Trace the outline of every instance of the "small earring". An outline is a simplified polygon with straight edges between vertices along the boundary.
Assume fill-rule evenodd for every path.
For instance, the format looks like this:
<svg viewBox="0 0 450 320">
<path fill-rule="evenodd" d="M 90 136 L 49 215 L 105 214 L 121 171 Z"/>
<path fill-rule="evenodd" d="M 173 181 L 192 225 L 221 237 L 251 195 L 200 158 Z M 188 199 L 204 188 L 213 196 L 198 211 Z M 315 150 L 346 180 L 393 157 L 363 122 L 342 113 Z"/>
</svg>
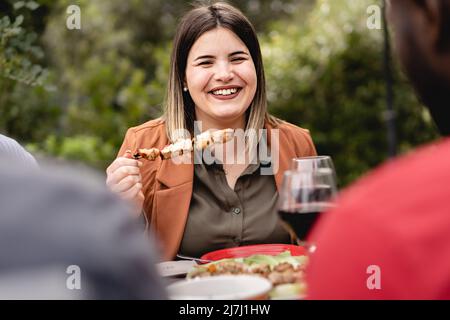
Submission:
<svg viewBox="0 0 450 320">
<path fill-rule="evenodd" d="M 189 90 L 187 89 L 189 88 L 185 87 L 183 88 L 184 92 L 187 92 Z"/>
</svg>

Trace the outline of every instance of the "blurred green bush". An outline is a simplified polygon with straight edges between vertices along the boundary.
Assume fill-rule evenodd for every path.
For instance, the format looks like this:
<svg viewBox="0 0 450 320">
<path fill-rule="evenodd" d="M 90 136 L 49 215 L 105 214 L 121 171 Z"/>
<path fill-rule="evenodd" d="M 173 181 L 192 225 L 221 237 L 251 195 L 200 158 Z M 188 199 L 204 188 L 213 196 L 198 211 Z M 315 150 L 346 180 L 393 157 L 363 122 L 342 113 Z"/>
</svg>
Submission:
<svg viewBox="0 0 450 320">
<path fill-rule="evenodd" d="M 316 2 L 314 9 L 305 17 L 303 12 L 296 12 L 291 19 L 274 22 L 269 33 L 263 36 L 263 52 L 267 74 L 269 103 L 272 113 L 282 118 L 309 129 L 319 153 L 331 155 L 335 163 L 340 185 L 346 185 L 371 168 L 386 160 L 388 156 L 387 137 L 385 119 L 385 84 L 383 70 L 383 47 L 382 30 L 369 30 L 366 25 L 367 19 L 366 8 L 374 2 L 367 0 L 352 1 L 344 0 L 321 0 Z M 394 75 L 395 81 L 395 109 L 397 116 L 397 132 L 400 152 L 405 152 L 415 146 L 431 140 L 437 137 L 436 129 L 426 109 L 419 103 L 410 87 L 395 65 Z"/>
</svg>

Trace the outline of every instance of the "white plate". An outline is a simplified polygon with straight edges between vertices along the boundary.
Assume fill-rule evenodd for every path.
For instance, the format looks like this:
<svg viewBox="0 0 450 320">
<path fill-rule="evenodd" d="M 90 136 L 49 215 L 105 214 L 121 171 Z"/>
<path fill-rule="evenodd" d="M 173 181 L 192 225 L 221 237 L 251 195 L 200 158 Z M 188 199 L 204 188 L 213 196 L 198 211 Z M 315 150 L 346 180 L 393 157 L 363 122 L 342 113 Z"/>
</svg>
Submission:
<svg viewBox="0 0 450 320">
<path fill-rule="evenodd" d="M 263 277 L 252 275 L 222 275 L 209 277 L 189 279 L 177 282 L 172 284 L 167 287 L 170 299 L 175 300 L 232 300 L 255 299 L 265 299 L 272 288 L 271 282 Z"/>
<path fill-rule="evenodd" d="M 189 260 L 182 260 L 178 261 L 168 261 L 159 263 L 156 265 L 159 273 L 162 277 L 178 276 L 182 275 L 186 275 L 193 267 L 193 266 L 197 265 L 196 262 Z"/>
</svg>

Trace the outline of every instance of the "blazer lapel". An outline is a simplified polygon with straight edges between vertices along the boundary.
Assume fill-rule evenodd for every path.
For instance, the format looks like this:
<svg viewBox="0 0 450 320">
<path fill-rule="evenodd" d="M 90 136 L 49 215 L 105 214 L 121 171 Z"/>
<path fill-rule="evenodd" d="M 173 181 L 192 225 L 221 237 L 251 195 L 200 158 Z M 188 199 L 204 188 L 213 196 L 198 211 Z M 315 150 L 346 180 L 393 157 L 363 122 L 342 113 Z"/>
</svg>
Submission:
<svg viewBox="0 0 450 320">
<path fill-rule="evenodd" d="M 156 175 L 159 185 L 155 193 L 155 221 L 156 231 L 161 240 L 164 245 L 164 259 L 173 259 L 177 252 L 183 236 L 193 190 L 193 184 L 194 166 L 192 162 L 179 164 L 174 162 L 176 159 L 162 161 L 161 166 Z"/>
<path fill-rule="evenodd" d="M 265 125 L 267 132 L 267 140 L 268 144 L 271 149 L 271 154 L 275 152 L 275 156 L 272 155 L 272 157 L 275 179 L 276 186 L 278 191 L 281 189 L 284 172 L 290 168 L 290 163 L 292 158 L 296 157 L 295 151 L 292 147 L 292 145 L 282 133 L 282 131 L 275 128 L 275 130 L 278 130 L 278 133 L 272 132 L 274 129 L 267 121 Z M 279 141 L 272 141 L 272 138 L 275 138 Z"/>
</svg>

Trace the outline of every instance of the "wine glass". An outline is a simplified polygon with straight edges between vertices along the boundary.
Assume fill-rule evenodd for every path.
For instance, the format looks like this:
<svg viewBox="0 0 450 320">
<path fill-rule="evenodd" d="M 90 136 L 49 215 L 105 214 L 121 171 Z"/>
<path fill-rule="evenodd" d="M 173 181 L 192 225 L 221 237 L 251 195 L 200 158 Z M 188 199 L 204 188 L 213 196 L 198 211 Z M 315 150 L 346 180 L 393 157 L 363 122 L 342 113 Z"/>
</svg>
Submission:
<svg viewBox="0 0 450 320">
<path fill-rule="evenodd" d="M 291 162 L 290 170 L 309 171 L 315 170 L 321 168 L 330 168 L 336 176 L 334 164 L 330 156 L 326 155 L 319 155 L 317 156 L 298 157 L 292 159 Z"/>
<path fill-rule="evenodd" d="M 317 168 L 313 170 L 288 170 L 284 173 L 282 185 L 279 193 L 278 208 L 278 212 L 280 217 L 288 231 L 292 232 L 296 235 L 298 244 L 304 246 L 311 252 L 314 250 L 315 246 L 306 242 L 305 240 L 309 232 L 318 218 L 321 214 L 334 206 L 334 199 L 337 193 L 336 180 L 334 171 L 329 168 Z"/>
</svg>

